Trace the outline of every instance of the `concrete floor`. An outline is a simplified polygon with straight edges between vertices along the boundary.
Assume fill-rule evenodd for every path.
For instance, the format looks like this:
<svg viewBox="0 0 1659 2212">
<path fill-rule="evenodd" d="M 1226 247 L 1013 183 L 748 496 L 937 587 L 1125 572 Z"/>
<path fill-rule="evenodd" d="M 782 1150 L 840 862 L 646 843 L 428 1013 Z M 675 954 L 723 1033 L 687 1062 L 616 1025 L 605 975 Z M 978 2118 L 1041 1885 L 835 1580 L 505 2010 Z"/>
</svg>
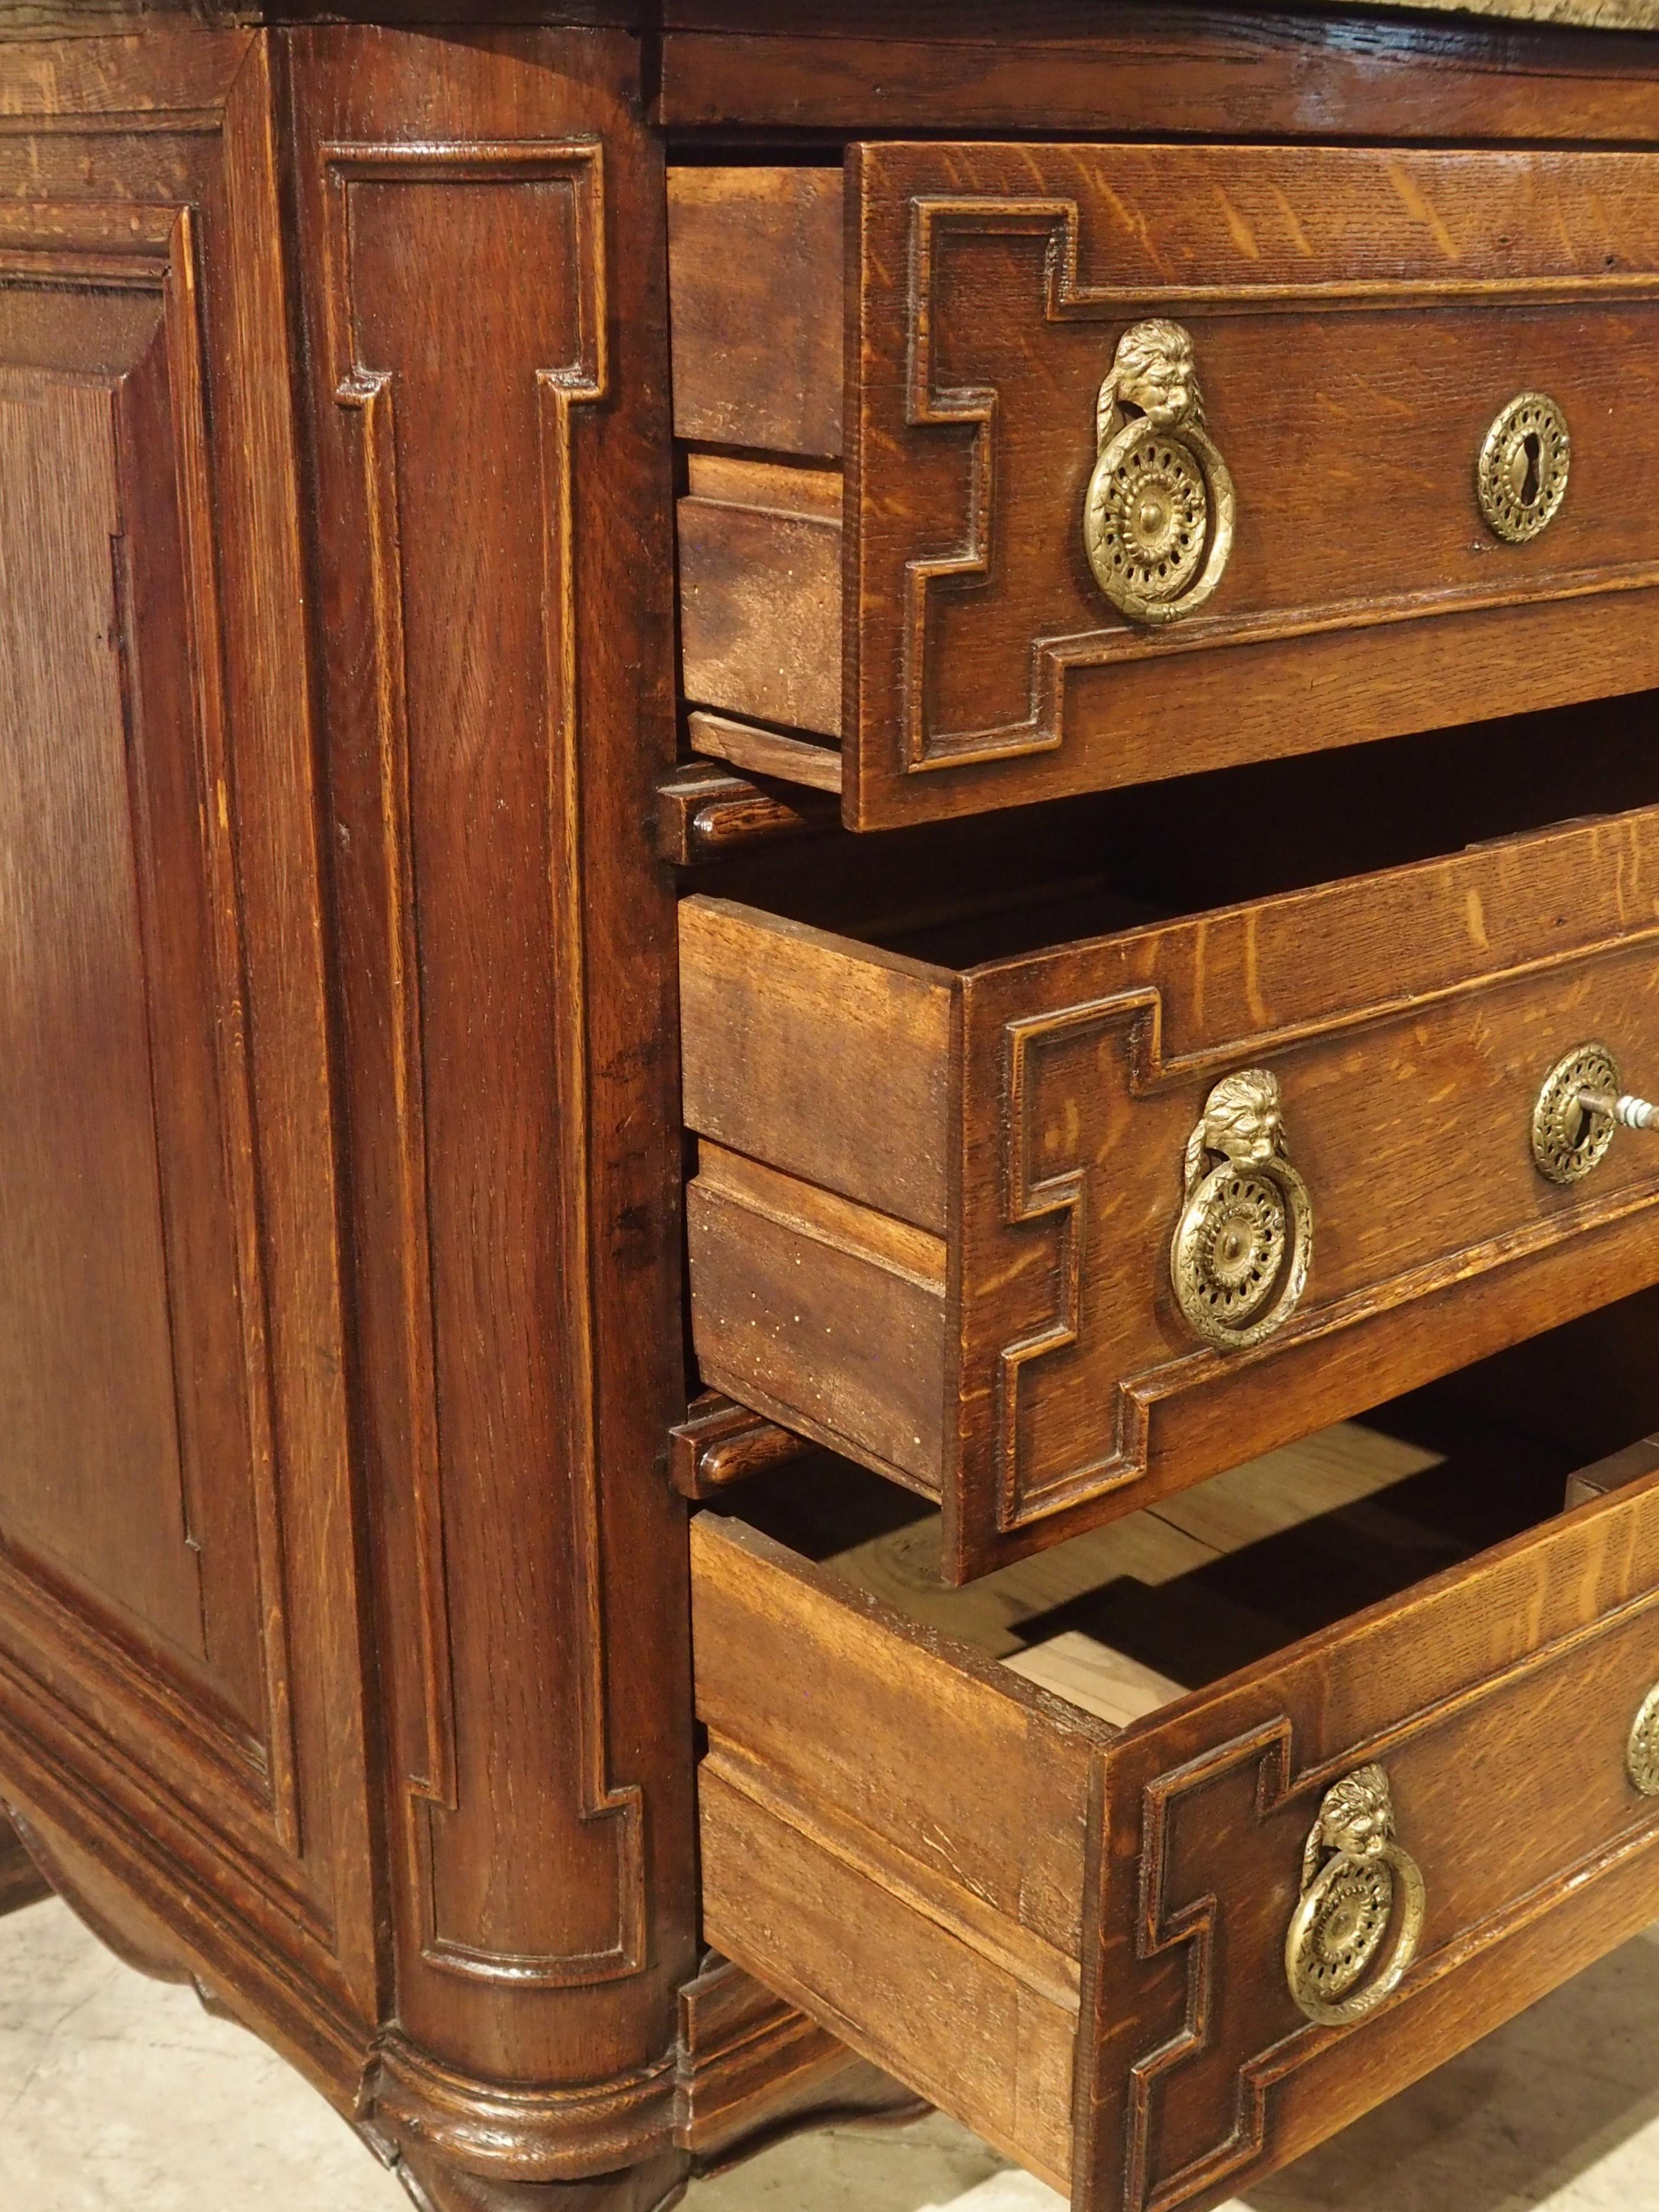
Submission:
<svg viewBox="0 0 1659 2212">
<path fill-rule="evenodd" d="M 0 1921 L 0 2212 L 408 2212 L 407 2201 L 326 2106 L 251 2037 L 204 2014 L 190 1991 L 144 1981 L 107 1955 L 59 1904 L 48 1903 Z M 1284 2174 L 1250 2191 L 1231 2212 L 1607 2212 L 1659 2206 L 1659 1929 L 1656 1928 Z M 830 2131 L 799 2139 L 690 2191 L 686 2212 L 913 2212 L 951 2203 L 954 2212 L 1063 2212 L 1062 2201 L 1004 2162 L 966 2131 L 939 2117 L 899 2132 Z"/>
</svg>

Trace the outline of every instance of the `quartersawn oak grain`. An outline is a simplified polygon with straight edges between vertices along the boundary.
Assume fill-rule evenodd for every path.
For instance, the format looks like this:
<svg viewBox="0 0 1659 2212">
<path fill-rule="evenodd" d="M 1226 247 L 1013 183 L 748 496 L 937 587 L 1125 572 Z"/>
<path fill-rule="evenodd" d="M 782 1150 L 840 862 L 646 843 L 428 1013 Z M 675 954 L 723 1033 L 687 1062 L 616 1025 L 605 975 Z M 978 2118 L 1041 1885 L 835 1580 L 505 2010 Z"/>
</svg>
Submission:
<svg viewBox="0 0 1659 2212">
<path fill-rule="evenodd" d="M 823 416 L 845 374 L 845 685 L 841 696 L 805 680 L 799 639 L 834 627 L 834 525 L 781 509 L 769 467 L 685 508 L 686 693 L 699 704 L 844 740 L 844 818 L 864 830 L 1394 735 L 1508 707 L 1522 711 L 1597 694 L 1610 651 L 1633 686 L 1659 679 L 1644 597 L 1659 578 L 1658 388 L 1648 391 L 1659 289 L 1650 246 L 1659 167 L 1647 154 L 1236 146 L 864 143 L 848 151 L 845 245 L 826 225 L 815 262 L 781 254 L 767 283 L 753 277 L 745 241 L 702 246 L 702 289 L 726 289 L 726 342 L 707 310 L 681 351 L 759 353 L 769 324 L 836 313 L 842 263 L 850 308 L 848 362 L 782 351 L 763 406 L 734 390 L 727 441 L 763 448 L 775 410 Z M 1125 327 L 1152 316 L 1174 317 L 1192 332 L 1210 431 L 1233 474 L 1241 521 L 1225 577 L 1201 612 L 1152 631 L 1117 615 L 1091 575 L 1080 544 L 1098 388 Z M 1518 388 L 1548 391 L 1576 428 L 1568 498 L 1547 532 L 1523 548 L 1501 544 L 1480 515 L 1474 466 L 1487 427 Z"/>
<path fill-rule="evenodd" d="M 1651 1684 L 1659 1490 L 1651 1474 L 1116 1730 L 747 1527 L 704 1514 L 692 1528 L 697 1696 L 710 1741 L 701 1803 L 709 1932 L 731 1954 L 1063 2190 L 1084 2212 L 1219 2203 L 1415 2077 L 1640 1926 L 1656 1899 L 1656 1813 L 1625 1772 L 1629 1721 Z M 1430 1907 L 1419 1957 L 1399 1995 L 1359 2026 L 1338 2031 L 1310 2027 L 1286 1991 L 1282 1954 L 1307 1832 L 1326 1787 L 1374 1758 L 1386 1765 L 1401 1841 L 1423 1867 Z"/>
<path fill-rule="evenodd" d="M 962 1577 L 1052 1542 L 1654 1280 L 1659 1153 L 1621 1141 L 1588 1182 L 1563 1190 L 1539 1175 L 1528 1138 L 1538 1087 L 1560 1055 L 1591 1036 L 1607 1039 L 1628 1072 L 1659 1065 L 1659 812 L 1641 809 L 1374 875 L 998 959 L 981 930 L 973 967 L 916 960 L 706 896 L 681 907 L 684 1110 L 702 1162 L 688 1194 L 693 1336 L 704 1381 L 757 1412 L 942 1501 L 949 1571 Z M 1169 1268 L 1187 1142 L 1217 1081 L 1257 1065 L 1280 1080 L 1288 1154 L 1310 1188 L 1316 1224 L 1313 1265 L 1299 1308 L 1279 1333 L 1247 1354 L 1206 1349 L 1175 1304 Z"/>
</svg>

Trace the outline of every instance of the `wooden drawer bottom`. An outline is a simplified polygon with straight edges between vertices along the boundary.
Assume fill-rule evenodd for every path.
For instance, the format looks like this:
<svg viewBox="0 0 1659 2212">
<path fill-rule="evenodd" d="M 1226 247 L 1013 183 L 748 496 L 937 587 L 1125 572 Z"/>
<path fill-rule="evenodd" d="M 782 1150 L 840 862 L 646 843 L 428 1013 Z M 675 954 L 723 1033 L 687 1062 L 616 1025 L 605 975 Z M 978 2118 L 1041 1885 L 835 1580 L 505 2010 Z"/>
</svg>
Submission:
<svg viewBox="0 0 1659 2212">
<path fill-rule="evenodd" d="M 1659 1912 L 1659 1806 L 1633 1780 L 1632 1723 L 1659 1677 L 1659 1452 L 1626 1456 L 1614 1488 L 1581 1480 L 1574 1511 L 1559 1511 L 1571 1455 L 1496 1428 L 1443 1399 L 1412 1401 L 1331 1431 L 962 1591 L 936 1579 L 937 1522 L 841 1462 L 775 1475 L 754 1511 L 780 1534 L 706 1514 L 693 1525 L 698 1711 L 710 1734 L 700 1790 L 708 1940 L 1091 2212 L 1212 2205 L 1305 2150 L 1615 1945 Z M 1369 1859 L 1352 1817 L 1392 1818 L 1392 1852 Z M 1286 1937 L 1300 1906 L 1299 1996 L 1289 1981 Z"/>
</svg>

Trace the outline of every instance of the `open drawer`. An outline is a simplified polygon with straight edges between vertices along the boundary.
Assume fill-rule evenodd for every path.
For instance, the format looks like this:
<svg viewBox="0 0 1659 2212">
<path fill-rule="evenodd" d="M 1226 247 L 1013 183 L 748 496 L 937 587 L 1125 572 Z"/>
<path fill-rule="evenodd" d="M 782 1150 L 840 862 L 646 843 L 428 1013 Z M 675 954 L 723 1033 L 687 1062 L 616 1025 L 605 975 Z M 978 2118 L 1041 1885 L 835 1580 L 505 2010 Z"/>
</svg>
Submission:
<svg viewBox="0 0 1659 2212">
<path fill-rule="evenodd" d="M 907 939 L 898 951 L 702 896 L 681 907 L 684 1114 L 700 1146 L 688 1204 L 693 1339 L 704 1381 L 745 1405 L 944 1504 L 948 1568 L 961 1578 L 1036 1549 L 1659 1279 L 1659 1133 L 1628 1133 L 1575 1100 L 1659 1083 L 1659 809 L 1642 809 L 1238 905 L 1152 921 L 1109 887 Z"/>
<path fill-rule="evenodd" d="M 679 167 L 670 174 L 676 426 L 690 451 L 679 529 L 684 680 L 696 744 L 745 766 L 839 788 L 850 827 L 886 827 L 1346 744 L 1597 695 L 1617 665 L 1632 690 L 1659 681 L 1659 632 L 1647 596 L 1659 574 L 1659 158 L 1628 151 L 945 143 L 855 145 L 844 167 Z"/>
<path fill-rule="evenodd" d="M 876 1500 L 870 1535 L 826 1535 L 791 1470 L 797 1540 L 840 1551 L 822 1565 L 745 1523 L 704 1514 L 693 1523 L 696 1698 L 709 1742 L 699 1783 L 707 1939 L 867 2055 L 1092 2212 L 1169 2212 L 1227 2199 L 1481 2035 L 1659 1914 L 1659 1447 L 1632 1452 L 1571 1515 L 1521 1525 L 1561 1502 L 1564 1460 L 1456 1417 L 1437 1437 L 1417 1413 L 1399 1427 L 1345 1426 L 967 1589 L 942 1589 L 924 1564 L 937 1528 L 894 1529 Z"/>
</svg>

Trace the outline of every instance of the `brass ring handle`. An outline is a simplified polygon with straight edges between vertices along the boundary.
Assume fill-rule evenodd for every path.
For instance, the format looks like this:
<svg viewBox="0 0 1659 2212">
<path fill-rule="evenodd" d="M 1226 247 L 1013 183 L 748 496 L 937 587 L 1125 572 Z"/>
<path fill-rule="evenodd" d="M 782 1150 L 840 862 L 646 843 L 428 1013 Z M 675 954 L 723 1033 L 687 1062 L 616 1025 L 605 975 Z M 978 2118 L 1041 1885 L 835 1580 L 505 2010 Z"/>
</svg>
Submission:
<svg viewBox="0 0 1659 2212">
<path fill-rule="evenodd" d="M 1301 1298 L 1311 1262 L 1314 1224 L 1312 1201 L 1307 1186 L 1286 1157 L 1279 1084 L 1270 1070 L 1249 1069 L 1229 1077 L 1213 1089 L 1185 1148 L 1183 1204 L 1171 1240 L 1170 1278 L 1181 1313 L 1200 1339 L 1221 1350 L 1246 1350 L 1283 1327 Z"/>
<path fill-rule="evenodd" d="M 1618 1063 L 1607 1046 L 1593 1041 L 1575 1048 L 1549 1071 L 1535 1103 L 1532 1122 L 1532 1144 L 1535 1164 L 1547 1180 L 1564 1186 L 1576 1182 L 1590 1173 L 1606 1156 L 1620 1127 L 1644 1132 L 1659 1125 L 1659 1105 L 1623 1091 Z"/>
<path fill-rule="evenodd" d="M 1138 622 L 1164 625 L 1194 612 L 1212 595 L 1228 563 L 1234 532 L 1236 501 L 1231 472 L 1206 428 L 1190 333 L 1179 324 L 1159 319 L 1133 325 L 1121 338 L 1097 401 L 1097 458 L 1085 498 L 1084 535 L 1086 555 L 1101 590 L 1123 614 Z"/>
<path fill-rule="evenodd" d="M 1328 1791 L 1304 1848 L 1301 1895 L 1286 1934 L 1284 1960 L 1291 1994 L 1303 2013 L 1322 2026 L 1347 2025 L 1372 2012 L 1398 1987 L 1418 1954 L 1426 1914 L 1426 1887 L 1418 1863 L 1395 1840 L 1391 1793 L 1384 1769 L 1372 1764 L 1344 1778 Z"/>
</svg>

